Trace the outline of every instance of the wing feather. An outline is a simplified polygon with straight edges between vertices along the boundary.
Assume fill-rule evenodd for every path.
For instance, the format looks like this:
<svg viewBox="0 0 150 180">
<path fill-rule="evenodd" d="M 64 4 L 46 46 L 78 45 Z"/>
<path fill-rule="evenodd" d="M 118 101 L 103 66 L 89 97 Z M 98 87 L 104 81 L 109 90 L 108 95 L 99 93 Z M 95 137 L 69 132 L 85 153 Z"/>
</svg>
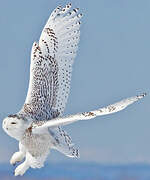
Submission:
<svg viewBox="0 0 150 180">
<path fill-rule="evenodd" d="M 57 118 L 39 125 L 40 124 L 33 124 L 33 133 L 36 133 L 39 134 L 46 130 L 45 129 L 49 128 L 53 128 L 61 125 L 67 125 L 75 122 L 81 120 L 87 120 L 95 118 L 96 116 L 100 116 L 114 113 L 120 111 L 124 109 L 131 104 L 132 104 L 137 101 L 145 97 L 146 93 L 143 93 L 143 94 L 136 96 L 125 99 L 114 104 L 112 104 L 108 106 L 101 108 L 100 109 L 88 112 L 80 113 L 74 115 L 66 116 L 68 117 Z"/>
<path fill-rule="evenodd" d="M 71 75 L 73 62 L 76 55 L 77 50 L 80 37 L 80 20 L 82 15 L 78 13 L 78 8 L 71 10 L 71 4 L 67 4 L 63 9 L 60 5 L 53 11 L 48 20 L 41 34 L 39 41 L 34 43 L 32 48 L 31 55 L 30 78 L 29 87 L 25 103 L 22 109 L 19 113 L 30 117 L 36 120 L 46 120 L 54 118 L 59 116 L 63 114 L 68 97 L 70 88 Z"/>
</svg>

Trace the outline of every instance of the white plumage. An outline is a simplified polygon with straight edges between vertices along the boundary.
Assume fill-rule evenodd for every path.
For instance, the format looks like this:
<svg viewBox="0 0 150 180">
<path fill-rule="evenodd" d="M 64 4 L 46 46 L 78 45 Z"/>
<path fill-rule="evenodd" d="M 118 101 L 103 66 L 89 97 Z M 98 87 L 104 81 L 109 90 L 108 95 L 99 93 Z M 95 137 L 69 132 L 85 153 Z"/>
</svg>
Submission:
<svg viewBox="0 0 150 180">
<path fill-rule="evenodd" d="M 78 8 L 71 10 L 71 4 L 68 4 L 63 8 L 59 6 L 52 12 L 41 34 L 39 41 L 33 43 L 31 54 L 30 77 L 29 88 L 25 103 L 20 112 L 14 115 L 10 115 L 3 120 L 3 128 L 7 134 L 19 141 L 19 152 L 14 153 L 10 161 L 11 165 L 17 163 L 15 162 L 22 161 L 25 156 L 24 162 L 15 169 L 15 176 L 24 174 L 29 167 L 36 168 L 41 168 L 44 164 L 44 162 L 49 153 L 50 149 L 55 149 L 69 157 L 79 158 L 79 151 L 74 145 L 69 135 L 60 126 L 66 125 L 81 120 L 85 120 L 94 118 L 97 116 L 104 115 L 120 111 L 136 101 L 144 97 L 146 95 L 144 94 L 126 99 L 119 102 L 97 110 L 64 117 L 62 117 L 69 93 L 72 67 L 76 54 L 80 36 L 80 20 L 83 15 L 78 13 Z"/>
<path fill-rule="evenodd" d="M 32 111 L 36 111 L 36 113 L 33 113 L 32 118 L 41 119 L 50 119 L 56 114 L 55 116 L 62 115 L 64 111 L 65 106 L 68 97 L 70 85 L 72 66 L 76 53 L 80 35 L 80 19 L 82 15 L 78 13 L 78 9 L 74 9 L 67 14 L 66 13 L 71 9 L 71 4 L 68 4 L 63 10 L 60 6 L 55 9 L 50 16 L 43 30 L 38 44 L 36 41 L 33 45 L 31 53 L 30 81 L 29 88 L 27 96 L 24 107 L 20 113 L 27 113 Z"/>
</svg>

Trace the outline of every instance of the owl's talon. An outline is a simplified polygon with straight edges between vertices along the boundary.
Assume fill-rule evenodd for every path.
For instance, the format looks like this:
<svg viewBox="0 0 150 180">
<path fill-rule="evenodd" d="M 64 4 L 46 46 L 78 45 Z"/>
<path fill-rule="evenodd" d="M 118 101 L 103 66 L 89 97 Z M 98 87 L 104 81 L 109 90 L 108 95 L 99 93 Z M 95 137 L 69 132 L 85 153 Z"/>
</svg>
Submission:
<svg viewBox="0 0 150 180">
<path fill-rule="evenodd" d="M 17 164 L 15 163 L 22 161 L 24 157 L 24 154 L 21 152 L 17 152 L 15 153 L 14 153 L 10 161 L 10 164 L 14 166 Z"/>
<path fill-rule="evenodd" d="M 14 175 L 17 176 L 22 176 L 26 171 L 29 167 L 27 163 L 26 164 L 26 160 L 25 162 L 19 165 L 15 170 L 15 171 Z"/>
</svg>

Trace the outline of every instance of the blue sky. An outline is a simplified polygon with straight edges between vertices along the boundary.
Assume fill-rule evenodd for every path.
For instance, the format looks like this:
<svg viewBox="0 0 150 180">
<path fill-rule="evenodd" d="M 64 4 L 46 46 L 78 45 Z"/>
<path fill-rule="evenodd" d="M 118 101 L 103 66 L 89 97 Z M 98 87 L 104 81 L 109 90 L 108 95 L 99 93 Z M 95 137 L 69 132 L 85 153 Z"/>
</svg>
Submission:
<svg viewBox="0 0 150 180">
<path fill-rule="evenodd" d="M 133 96 L 142 92 L 147 92 L 148 96 L 141 101 L 118 113 L 97 118 L 91 121 L 84 122 L 80 122 L 67 126 L 65 129 L 71 134 L 74 141 L 80 148 L 81 159 L 78 161 L 95 161 L 101 163 L 121 163 L 150 162 L 150 145 L 149 141 L 150 133 L 149 129 L 150 125 L 149 115 L 150 113 L 150 84 L 149 80 L 150 56 L 150 0 L 96 0 L 92 1 L 88 0 L 72 0 L 73 7 L 79 7 L 84 16 L 82 20 L 81 35 L 81 39 L 78 52 L 73 69 L 73 73 L 71 87 L 71 91 L 66 109 L 65 114 L 70 114 L 95 109 L 117 101 L 127 97 Z M 44 25 L 52 10 L 58 5 L 65 5 L 69 1 L 47 0 L 42 1 L 38 0 L 26 1 L 15 0 L 13 1 L 6 0 L 1 2 L 0 19 L 0 30 L 1 38 L 0 48 L 1 52 L 0 69 L 0 80 L 1 84 L 0 93 L 0 115 L 1 121 L 9 114 L 15 113 L 19 111 L 24 102 L 28 87 L 29 76 L 30 54 L 32 43 L 38 39 Z M 17 142 L 5 134 L 0 127 L 0 140 L 1 144 L 0 153 L 1 153 L 0 162 L 7 162 L 11 156 L 13 152 L 17 150 Z M 71 160 L 54 151 L 49 157 L 48 161 L 71 161 Z"/>
</svg>

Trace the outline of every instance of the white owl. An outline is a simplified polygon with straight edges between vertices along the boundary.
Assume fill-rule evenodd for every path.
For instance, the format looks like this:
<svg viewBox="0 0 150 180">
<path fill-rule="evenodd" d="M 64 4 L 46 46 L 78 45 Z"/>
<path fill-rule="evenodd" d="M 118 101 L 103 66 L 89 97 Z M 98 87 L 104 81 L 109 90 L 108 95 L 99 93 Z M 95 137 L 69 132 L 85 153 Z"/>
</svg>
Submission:
<svg viewBox="0 0 150 180">
<path fill-rule="evenodd" d="M 27 97 L 24 105 L 20 112 L 14 115 L 10 115 L 3 120 L 3 128 L 7 134 L 19 141 L 19 151 L 12 156 L 10 163 L 14 164 L 21 161 L 25 158 L 25 161 L 15 169 L 15 176 L 22 175 L 26 172 L 28 168 L 41 168 L 43 165 L 51 149 L 55 149 L 69 157 L 79 158 L 79 152 L 72 142 L 70 136 L 59 126 L 65 125 L 80 120 L 84 120 L 91 119 L 97 116 L 109 114 L 122 110 L 122 109 L 145 96 L 144 94 L 126 99 L 114 104 L 94 111 L 81 113 L 65 117 L 62 117 L 69 93 L 72 67 L 73 62 L 76 55 L 80 34 L 80 20 L 83 15 L 78 13 L 78 8 L 71 10 L 71 4 L 67 4 L 64 8 L 60 6 L 55 9 L 50 16 L 42 32 L 39 42 L 34 42 L 31 53 L 30 82 Z"/>
</svg>

